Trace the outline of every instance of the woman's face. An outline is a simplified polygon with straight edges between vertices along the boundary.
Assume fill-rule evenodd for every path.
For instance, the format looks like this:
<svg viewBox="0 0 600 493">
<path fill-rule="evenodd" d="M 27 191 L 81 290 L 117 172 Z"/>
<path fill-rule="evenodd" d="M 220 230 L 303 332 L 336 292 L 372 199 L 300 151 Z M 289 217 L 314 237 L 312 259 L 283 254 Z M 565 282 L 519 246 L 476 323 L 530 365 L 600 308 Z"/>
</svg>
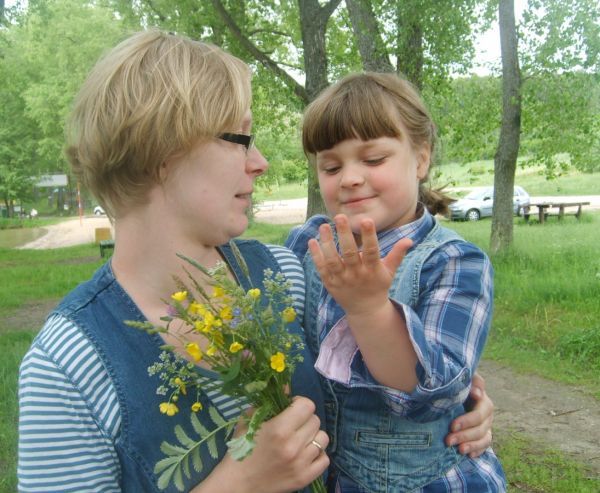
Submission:
<svg viewBox="0 0 600 493">
<path fill-rule="evenodd" d="M 166 178 L 163 184 L 165 206 L 168 210 L 168 219 L 177 222 L 177 230 L 192 240 L 211 246 L 220 245 L 241 234 L 248 228 L 247 210 L 252 204 L 251 200 L 255 179 L 267 170 L 268 163 L 257 148 L 246 149 L 244 145 L 215 138 L 208 142 L 199 143 L 187 155 L 170 159 L 166 164 L 167 169 Z M 229 133 L 250 134 L 252 121 L 249 110 L 237 128 L 228 129 Z"/>
</svg>

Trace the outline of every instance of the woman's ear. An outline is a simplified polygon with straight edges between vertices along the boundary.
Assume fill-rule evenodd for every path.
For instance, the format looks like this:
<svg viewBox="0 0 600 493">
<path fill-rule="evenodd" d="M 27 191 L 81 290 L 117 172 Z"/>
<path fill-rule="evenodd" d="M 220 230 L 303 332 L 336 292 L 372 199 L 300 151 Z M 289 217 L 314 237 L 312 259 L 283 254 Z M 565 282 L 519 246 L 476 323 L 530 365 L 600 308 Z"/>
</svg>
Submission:
<svg viewBox="0 0 600 493">
<path fill-rule="evenodd" d="M 419 180 L 423 180 L 427 177 L 429 170 L 431 159 L 431 151 L 429 145 L 421 145 L 417 150 L 417 176 Z"/>
</svg>

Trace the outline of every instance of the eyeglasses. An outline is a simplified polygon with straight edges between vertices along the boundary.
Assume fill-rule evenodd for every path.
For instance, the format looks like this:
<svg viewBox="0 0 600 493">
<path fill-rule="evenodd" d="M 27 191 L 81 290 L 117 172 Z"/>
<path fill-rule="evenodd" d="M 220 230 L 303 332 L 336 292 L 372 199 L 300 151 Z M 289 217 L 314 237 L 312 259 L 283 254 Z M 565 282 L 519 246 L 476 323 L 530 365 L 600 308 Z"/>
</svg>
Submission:
<svg viewBox="0 0 600 493">
<path fill-rule="evenodd" d="M 229 142 L 243 145 L 246 149 L 246 153 L 253 147 L 255 138 L 254 134 L 246 135 L 247 134 L 227 133 L 223 133 L 218 136 L 219 139 L 224 140 Z"/>
</svg>

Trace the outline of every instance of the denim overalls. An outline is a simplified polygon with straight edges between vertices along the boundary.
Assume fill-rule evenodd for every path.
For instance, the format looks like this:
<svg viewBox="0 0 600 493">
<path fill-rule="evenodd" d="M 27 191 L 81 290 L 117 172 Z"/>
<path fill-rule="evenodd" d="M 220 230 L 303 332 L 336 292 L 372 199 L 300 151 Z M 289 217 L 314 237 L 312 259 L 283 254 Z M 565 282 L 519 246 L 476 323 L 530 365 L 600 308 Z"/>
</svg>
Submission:
<svg viewBox="0 0 600 493">
<path fill-rule="evenodd" d="M 452 420 L 464 412 L 463 406 L 458 406 L 446 415 L 435 420 L 421 416 L 407 418 L 393 412 L 374 382 L 370 389 L 352 381 L 347 386 L 320 376 L 325 394 L 325 410 L 330 443 L 327 451 L 332 461 L 331 470 L 338 469 L 367 491 L 380 492 L 397 492 L 410 491 L 430 483 L 462 460 L 462 456 L 452 447 L 447 447 L 443 441 Z M 419 295 L 419 283 L 422 266 L 436 249 L 445 243 L 462 239 L 453 231 L 440 227 L 436 221 L 431 231 L 421 243 L 412 248 L 403 261 L 394 278 L 389 298 L 412 307 L 416 306 Z M 308 345 L 316 360 L 319 350 L 319 336 L 317 322 L 318 304 L 323 287 L 311 257 L 306 254 L 303 263 L 307 283 L 304 327 Z M 464 380 L 471 378 L 466 370 L 460 377 Z"/>
<path fill-rule="evenodd" d="M 159 381 L 157 376 L 149 377 L 147 368 L 158 360 L 164 340 L 158 335 L 151 335 L 125 325 L 124 320 L 146 321 L 144 317 L 133 301 L 118 283 L 108 262 L 96 272 L 92 279 L 80 285 L 61 302 L 55 311 L 74 322 L 90 339 L 108 372 L 116 390 L 121 414 L 121 428 L 115 444 L 121 470 L 120 486 L 123 492 L 142 493 L 158 492 L 157 478 L 153 471 L 154 465 L 165 456 L 159 449 L 162 442 L 178 443 L 174 433 L 174 426 L 180 424 L 190 437 L 197 437 L 191 426 L 188 410 L 196 399 L 195 391 L 179 398 L 178 405 L 180 412 L 171 418 L 159 413 L 159 404 L 165 397 L 155 394 Z M 248 282 L 228 244 L 219 248 L 238 281 L 246 289 L 253 287 L 263 288 L 263 270 L 269 268 L 275 273 L 280 271 L 279 265 L 269 250 L 259 242 L 251 240 L 235 240 L 249 268 L 252 285 Z M 303 363 L 298 365 L 292 380 L 292 394 L 310 397 L 317 406 L 317 412 L 324 424 L 324 419 L 321 388 L 315 374 L 312 358 L 305 348 Z M 223 432 L 217 437 L 218 459 L 213 459 L 206 448 L 201 448 L 203 469 L 199 474 L 191 467 L 191 480 L 184 479 L 186 492 L 206 477 L 226 453 L 225 436 Z M 201 411 L 196 414 L 201 423 L 210 430 L 216 427 L 206 412 Z M 205 411 L 212 404 L 202 392 L 199 397 Z M 217 374 L 198 367 L 200 374 L 214 378 Z M 292 332 L 303 333 L 299 322 L 290 325 Z M 164 491 L 175 492 L 176 488 L 172 484 Z"/>
</svg>

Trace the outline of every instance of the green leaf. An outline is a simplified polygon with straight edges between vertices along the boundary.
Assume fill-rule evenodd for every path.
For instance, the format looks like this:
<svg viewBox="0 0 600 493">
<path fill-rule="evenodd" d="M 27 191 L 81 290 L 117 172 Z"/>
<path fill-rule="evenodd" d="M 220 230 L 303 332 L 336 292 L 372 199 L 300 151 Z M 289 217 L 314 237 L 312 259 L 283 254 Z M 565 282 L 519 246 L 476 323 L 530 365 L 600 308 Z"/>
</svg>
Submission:
<svg viewBox="0 0 600 493">
<path fill-rule="evenodd" d="M 187 449 L 171 444 L 167 442 L 162 442 L 160 448 L 160 449 L 165 455 L 172 456 L 180 456 L 186 453 L 187 453 Z"/>
<path fill-rule="evenodd" d="M 257 393 L 263 390 L 267 387 L 268 383 L 265 381 L 254 381 L 256 382 L 252 382 L 245 385 L 244 388 L 248 393 Z"/>
<path fill-rule="evenodd" d="M 182 471 L 181 467 L 179 467 L 175 469 L 174 478 L 173 477 L 175 486 L 178 490 L 179 491 L 183 492 L 185 488 L 184 487 L 183 479 L 182 475 Z"/>
<path fill-rule="evenodd" d="M 219 458 L 218 457 L 218 451 L 216 441 L 216 436 L 214 435 L 208 439 L 207 443 L 207 447 L 210 454 L 213 459 Z"/>
<path fill-rule="evenodd" d="M 157 483 L 158 488 L 162 490 L 166 489 L 168 486 L 175 471 L 175 469 L 180 465 L 178 464 L 172 464 L 174 465 L 170 467 L 163 472 L 159 477 Z"/>
<path fill-rule="evenodd" d="M 175 428 L 175 434 L 177 438 L 181 444 L 189 449 L 193 448 L 196 444 L 197 443 L 188 436 L 180 425 L 176 425 Z"/>
<path fill-rule="evenodd" d="M 201 448 L 197 447 L 192 450 L 191 456 L 192 462 L 192 467 L 193 465 L 195 471 L 199 473 L 203 470 L 203 466 L 200 455 L 200 449 Z"/>
<path fill-rule="evenodd" d="M 206 436 L 210 433 L 209 432 L 200 422 L 197 417 L 195 413 L 192 413 L 191 418 L 191 423 L 195 431 L 198 435 L 202 437 Z M 210 412 L 211 407 L 212 409 L 212 405 L 209 409 L 209 414 Z"/>
<path fill-rule="evenodd" d="M 208 412 L 211 419 L 216 425 L 221 426 L 225 425 L 227 423 L 226 422 L 222 417 L 218 411 L 215 406 L 211 406 L 208 408 Z"/>
<path fill-rule="evenodd" d="M 255 445 L 255 443 L 251 436 L 249 437 L 250 432 L 245 434 L 234 439 L 228 441 L 227 444 L 229 452 L 234 459 L 240 461 L 247 457 L 252 451 Z"/>
<path fill-rule="evenodd" d="M 239 374 L 241 366 L 241 361 L 239 357 L 233 360 L 231 365 L 226 373 L 222 375 L 223 382 L 227 383 L 231 381 L 236 378 Z"/>
<path fill-rule="evenodd" d="M 164 470 L 170 466 L 177 463 L 179 460 L 179 456 L 171 456 L 163 459 L 156 463 L 153 470 L 154 474 L 159 474 Z"/>
<path fill-rule="evenodd" d="M 191 477 L 190 472 L 189 458 L 190 459 L 189 455 L 187 455 L 182 462 L 183 468 L 183 472 L 188 479 L 192 478 Z"/>
</svg>

